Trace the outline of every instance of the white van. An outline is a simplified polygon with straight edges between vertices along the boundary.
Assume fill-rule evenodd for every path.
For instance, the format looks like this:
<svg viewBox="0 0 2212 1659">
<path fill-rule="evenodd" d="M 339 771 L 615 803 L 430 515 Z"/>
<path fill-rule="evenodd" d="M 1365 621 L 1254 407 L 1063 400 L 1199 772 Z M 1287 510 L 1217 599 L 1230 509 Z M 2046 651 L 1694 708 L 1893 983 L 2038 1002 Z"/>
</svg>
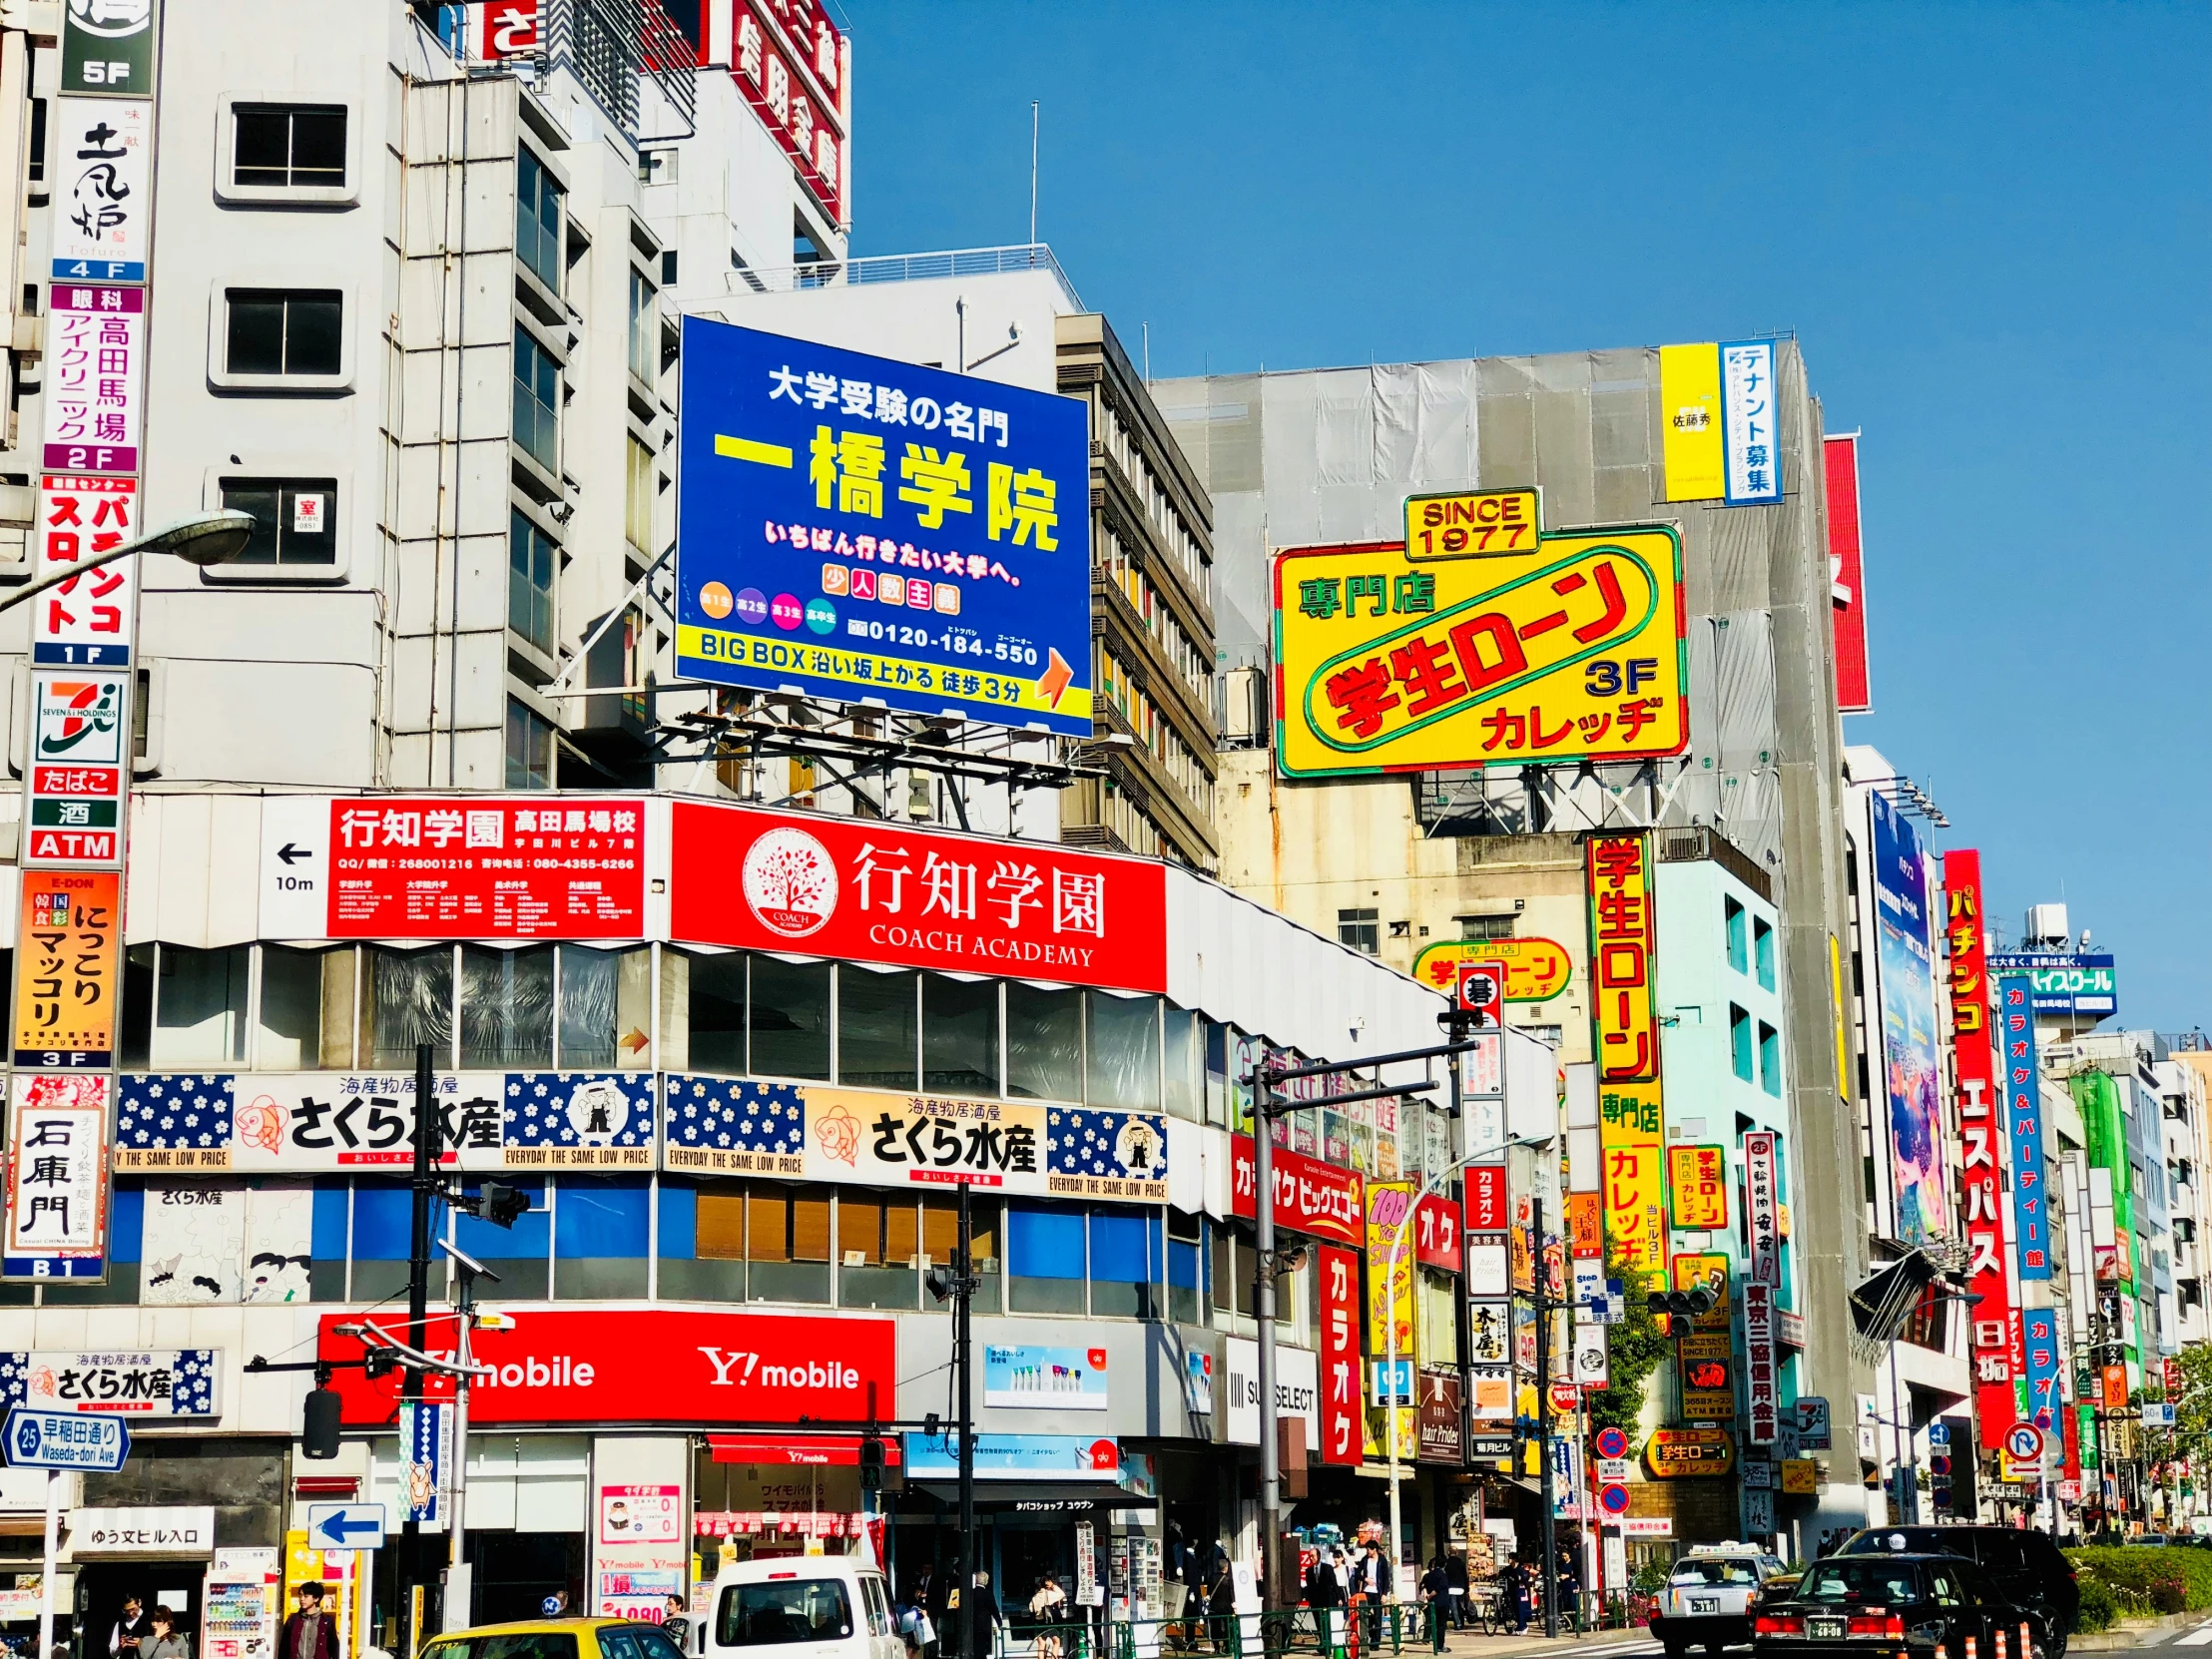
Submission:
<svg viewBox="0 0 2212 1659">
<path fill-rule="evenodd" d="M 897 1632 L 884 1576 L 849 1556 L 791 1556 L 739 1563 L 723 1568 L 715 1580 L 712 1606 L 690 1651 L 710 1659 L 903 1659 L 903 1643 Z"/>
</svg>

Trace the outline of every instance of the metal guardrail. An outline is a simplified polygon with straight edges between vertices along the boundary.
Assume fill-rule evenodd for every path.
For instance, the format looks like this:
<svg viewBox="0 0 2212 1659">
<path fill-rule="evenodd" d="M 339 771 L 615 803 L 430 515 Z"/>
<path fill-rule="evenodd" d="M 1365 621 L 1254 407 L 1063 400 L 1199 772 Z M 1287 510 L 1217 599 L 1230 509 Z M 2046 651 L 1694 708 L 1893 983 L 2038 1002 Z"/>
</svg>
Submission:
<svg viewBox="0 0 2212 1659">
<path fill-rule="evenodd" d="M 749 268 L 726 274 L 727 292 L 791 292 L 817 288 L 994 275 L 1024 271 L 1046 271 L 1054 276 L 1078 311 L 1083 303 L 1048 245 L 1034 244 L 953 251 L 816 261 L 784 267 Z"/>
<path fill-rule="evenodd" d="M 1194 1616 L 1179 1619 L 1041 1624 L 1016 1616 L 1003 1625 L 993 1651 L 1003 1659 L 1174 1659 L 1202 1655 L 1218 1659 L 1276 1659 L 1280 1656 L 1313 1656 L 1317 1659 L 1356 1659 L 1439 1651 L 1433 1619 L 1445 1619 L 1445 1635 L 1452 1629 L 1445 1609 L 1425 1604 L 1386 1603 L 1371 1615 L 1366 1607 L 1298 1608 L 1259 1613 Z M 1476 1621 L 1477 1631 L 1502 1633 L 1506 1627 L 1493 1616 Z M 1574 1630 L 1573 1620 L 1562 1618 L 1562 1630 Z"/>
</svg>

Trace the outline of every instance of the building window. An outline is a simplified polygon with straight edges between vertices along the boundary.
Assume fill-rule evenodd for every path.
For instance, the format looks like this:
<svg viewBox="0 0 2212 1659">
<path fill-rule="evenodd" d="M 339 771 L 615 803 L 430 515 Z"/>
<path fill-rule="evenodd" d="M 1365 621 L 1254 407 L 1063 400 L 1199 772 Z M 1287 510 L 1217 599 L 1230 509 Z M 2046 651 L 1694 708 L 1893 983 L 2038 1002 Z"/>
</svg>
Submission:
<svg viewBox="0 0 2212 1659">
<path fill-rule="evenodd" d="M 911 1091 L 917 1087 L 919 1050 L 918 1009 L 918 974 L 908 971 L 881 973 L 847 964 L 838 974 L 837 1015 L 838 1082 Z"/>
<path fill-rule="evenodd" d="M 552 540 L 518 509 L 511 514 L 508 624 L 511 630 L 541 651 L 552 653 L 554 624 L 553 589 L 557 554 Z"/>
<path fill-rule="evenodd" d="M 340 188 L 345 184 L 346 112 L 342 106 L 238 105 L 234 111 L 233 183 L 239 187 L 281 188 L 293 187 Z"/>
<path fill-rule="evenodd" d="M 558 473 L 558 446 L 559 368 L 552 356 L 527 330 L 518 324 L 515 330 L 513 416 L 515 441 L 548 473 Z"/>
<path fill-rule="evenodd" d="M 1006 987 L 1007 1091 L 1012 1097 L 1077 1102 L 1082 1099 L 1084 1054 L 1081 991 L 1042 988 L 1011 980 Z"/>
<path fill-rule="evenodd" d="M 158 951 L 156 1011 L 152 1035 L 151 1063 L 159 1067 L 233 1064 L 245 1061 L 251 946 L 200 949 L 163 944 Z"/>
<path fill-rule="evenodd" d="M 336 560 L 335 510 L 337 482 L 333 479 L 287 479 L 224 478 L 219 483 L 222 508 L 251 513 L 257 522 L 246 546 L 234 562 L 243 565 L 293 567 L 311 566 L 334 567 Z"/>
<path fill-rule="evenodd" d="M 1160 1213 L 1156 1210 L 1101 1209 L 1093 1210 L 1089 1218 L 1092 1314 L 1148 1319 L 1160 1319 L 1163 1260 Z"/>
<path fill-rule="evenodd" d="M 509 698 L 506 731 L 505 787 L 512 789 L 545 789 L 553 786 L 553 729 L 551 723 L 517 699 Z"/>
<path fill-rule="evenodd" d="M 656 288 L 644 273 L 633 267 L 629 271 L 628 320 L 628 360 L 631 373 L 649 387 L 656 384 L 659 354 Z"/>
<path fill-rule="evenodd" d="M 830 1075 L 830 963 L 788 963 L 767 955 L 751 959 L 749 1014 L 752 1075 L 829 1081 Z"/>
<path fill-rule="evenodd" d="M 1485 940 L 1513 938 L 1516 918 L 1512 913 L 1501 914 L 1467 915 L 1457 917 L 1461 928 L 1461 940 Z"/>
<path fill-rule="evenodd" d="M 625 505 L 625 533 L 632 545 L 647 555 L 652 554 L 654 539 L 654 510 L 656 491 L 652 450 L 632 434 L 628 440 Z"/>
<path fill-rule="evenodd" d="M 1160 1109 L 1160 1001 L 1155 997 L 1127 998 L 1093 990 L 1087 994 L 1086 1100 L 1089 1105 L 1119 1111 L 1156 1111 Z"/>
<path fill-rule="evenodd" d="M 1080 1207 L 1009 1206 L 1007 1214 L 1009 1307 L 1011 1312 L 1084 1316 L 1086 1310 L 1086 1215 Z"/>
<path fill-rule="evenodd" d="M 966 981 L 929 973 L 922 980 L 922 1044 L 923 1088 L 930 1092 L 997 1098 L 1000 1093 L 1000 1035 L 999 986 L 994 980 Z"/>
<path fill-rule="evenodd" d="M 1732 898 L 1724 898 L 1724 920 L 1728 961 L 1731 968 L 1740 973 L 1750 972 L 1746 933 L 1746 914 L 1744 906 Z"/>
<path fill-rule="evenodd" d="M 651 1246 L 651 1177 L 630 1175 L 559 1181 L 553 1200 L 554 1296 L 561 1300 L 643 1299 L 648 1295 Z"/>
<path fill-rule="evenodd" d="M 1732 1064 L 1735 1075 L 1745 1082 L 1755 1081 L 1753 1036 L 1751 1016 L 1742 1008 L 1732 1004 L 1729 1009 Z"/>
<path fill-rule="evenodd" d="M 1379 909 L 1372 907 L 1340 909 L 1338 913 L 1338 925 L 1340 942 L 1371 955 L 1378 955 L 1380 947 Z"/>
<path fill-rule="evenodd" d="M 334 289 L 227 289 L 226 372 L 233 375 L 335 377 L 342 372 L 342 293 Z"/>
<path fill-rule="evenodd" d="M 1764 989 L 1775 990 L 1777 983 L 1776 957 L 1774 941 L 1774 929 L 1767 921 L 1755 919 L 1753 925 L 1753 954 L 1758 982 Z"/>
<path fill-rule="evenodd" d="M 367 1064 L 374 1069 L 409 1069 L 415 1064 L 417 1045 L 429 1043 L 439 1064 L 449 1064 L 453 1029 L 453 953 L 450 945 L 406 952 L 383 946 L 370 946 L 364 951 L 363 1017 L 369 1033 Z"/>
<path fill-rule="evenodd" d="M 552 175 L 527 148 L 518 148 L 516 247 L 518 259 L 554 293 L 560 292 L 562 265 L 562 190 Z"/>
<path fill-rule="evenodd" d="M 1777 1028 L 1762 1021 L 1758 1028 L 1760 1081 L 1765 1092 L 1779 1099 L 1783 1091 L 1780 1039 Z"/>
</svg>

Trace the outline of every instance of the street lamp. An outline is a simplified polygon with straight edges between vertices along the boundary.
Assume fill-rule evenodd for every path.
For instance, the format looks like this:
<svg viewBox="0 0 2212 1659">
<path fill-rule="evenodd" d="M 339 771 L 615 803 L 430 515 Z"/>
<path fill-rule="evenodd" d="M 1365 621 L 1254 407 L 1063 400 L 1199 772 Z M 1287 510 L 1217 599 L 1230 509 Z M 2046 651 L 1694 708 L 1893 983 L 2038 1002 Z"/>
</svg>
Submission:
<svg viewBox="0 0 2212 1659">
<path fill-rule="evenodd" d="M 243 553 L 257 523 L 253 515 L 242 511 L 224 510 L 188 517 L 144 537 L 60 566 L 0 597 L 0 610 L 5 610 L 86 573 L 141 552 L 168 552 L 202 568 L 229 562 Z"/>
</svg>

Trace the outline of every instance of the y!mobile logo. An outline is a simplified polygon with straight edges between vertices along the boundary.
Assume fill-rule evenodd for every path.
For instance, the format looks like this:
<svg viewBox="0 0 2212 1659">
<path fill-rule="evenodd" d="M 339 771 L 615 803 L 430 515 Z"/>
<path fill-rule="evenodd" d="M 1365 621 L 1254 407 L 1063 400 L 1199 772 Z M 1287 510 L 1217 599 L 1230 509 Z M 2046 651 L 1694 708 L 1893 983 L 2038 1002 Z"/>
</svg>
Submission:
<svg viewBox="0 0 2212 1659">
<path fill-rule="evenodd" d="M 851 1390 L 860 1387 L 860 1375 L 855 1369 L 835 1362 L 811 1362 L 795 1365 L 762 1365 L 759 1354 L 702 1346 L 697 1350 L 708 1359 L 716 1374 L 711 1386 L 739 1386 L 758 1382 L 764 1386 L 817 1390 L 827 1388 Z"/>
</svg>

